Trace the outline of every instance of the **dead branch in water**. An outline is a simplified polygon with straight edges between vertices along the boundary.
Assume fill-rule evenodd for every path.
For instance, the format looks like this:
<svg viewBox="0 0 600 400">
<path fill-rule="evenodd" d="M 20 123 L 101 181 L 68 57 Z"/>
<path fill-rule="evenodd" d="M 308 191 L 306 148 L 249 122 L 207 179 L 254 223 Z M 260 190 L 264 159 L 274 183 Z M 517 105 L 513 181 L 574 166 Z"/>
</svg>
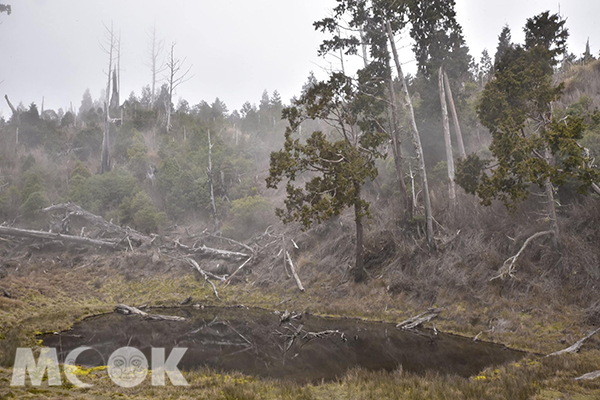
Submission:
<svg viewBox="0 0 600 400">
<path fill-rule="evenodd" d="M 507 277 L 514 278 L 515 264 L 519 257 L 523 252 L 526 248 L 529 243 L 534 239 L 541 236 L 555 233 L 550 230 L 536 233 L 528 238 L 524 243 L 520 250 L 513 256 L 512 256 L 505 261 L 499 271 L 498 275 L 489 280 L 492 281 L 499 278 L 503 280 L 507 278 Z"/>
<path fill-rule="evenodd" d="M 567 348 L 547 355 L 547 357 L 565 354 L 572 353 L 577 353 L 585 343 L 588 340 L 593 336 L 599 332 L 600 332 L 600 328 L 598 328 L 590 332 L 584 337 L 571 346 Z"/>
<path fill-rule="evenodd" d="M 4 226 L 0 226 L 0 236 L 5 236 L 22 237 L 34 239 L 38 239 L 55 241 L 71 243 L 90 246 L 104 247 L 109 249 L 116 250 L 121 247 L 119 243 L 107 240 L 101 240 L 82 237 L 49 232 L 41 231 L 29 230 Z"/>
<path fill-rule="evenodd" d="M 425 312 L 401 322 L 396 325 L 396 328 L 399 328 L 407 330 L 413 329 L 426 322 L 428 322 L 435 318 L 439 315 L 441 311 L 440 309 L 430 308 Z"/>
<path fill-rule="evenodd" d="M 143 311 L 137 308 L 129 306 L 122 304 L 116 306 L 114 311 L 126 315 L 138 315 L 148 320 L 154 320 L 177 321 L 183 321 L 187 320 L 183 317 L 162 315 L 156 314 L 150 314 Z"/>
</svg>

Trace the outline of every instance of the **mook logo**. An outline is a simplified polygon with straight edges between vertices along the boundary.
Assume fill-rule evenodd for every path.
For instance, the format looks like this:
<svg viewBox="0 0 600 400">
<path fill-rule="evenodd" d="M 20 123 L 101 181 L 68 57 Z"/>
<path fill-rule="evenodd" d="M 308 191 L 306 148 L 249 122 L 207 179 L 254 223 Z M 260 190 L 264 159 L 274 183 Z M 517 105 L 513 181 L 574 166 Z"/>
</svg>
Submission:
<svg viewBox="0 0 600 400">
<path fill-rule="evenodd" d="M 107 365 L 108 374 L 112 381 L 119 386 L 127 388 L 135 387 L 145 380 L 149 371 L 151 375 L 152 386 L 166 386 L 166 375 L 174 386 L 190 386 L 177 366 L 188 348 L 174 348 L 165 361 L 165 348 L 152 348 L 151 353 L 152 364 L 150 370 L 147 358 L 140 350 L 132 347 L 122 347 L 113 352 L 109 358 Z M 33 386 L 40 386 L 46 373 L 48 377 L 47 381 L 50 386 L 58 386 L 62 384 L 57 352 L 56 348 L 42 348 L 36 363 L 32 348 L 17 348 L 11 386 L 24 386 L 27 374 Z M 66 356 L 63 369 L 64 374 L 68 381 L 79 388 L 88 388 L 94 385 L 82 382 L 76 375 L 77 368 L 76 361 L 77 357 L 86 350 L 95 350 L 90 347 L 80 347 L 73 350 Z"/>
</svg>

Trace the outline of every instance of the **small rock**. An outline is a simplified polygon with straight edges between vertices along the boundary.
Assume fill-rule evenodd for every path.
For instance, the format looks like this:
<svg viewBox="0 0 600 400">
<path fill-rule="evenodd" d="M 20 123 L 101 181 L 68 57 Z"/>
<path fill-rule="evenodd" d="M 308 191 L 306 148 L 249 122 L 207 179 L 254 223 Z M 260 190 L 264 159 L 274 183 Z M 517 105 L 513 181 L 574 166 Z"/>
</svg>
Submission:
<svg viewBox="0 0 600 400">
<path fill-rule="evenodd" d="M 12 296 L 10 292 L 4 289 L 2 289 L 3 295 L 4 297 L 8 298 L 12 298 Z"/>
<path fill-rule="evenodd" d="M 189 304 L 192 300 L 192 297 L 190 296 L 184 300 L 180 302 L 180 305 L 185 305 Z"/>
</svg>

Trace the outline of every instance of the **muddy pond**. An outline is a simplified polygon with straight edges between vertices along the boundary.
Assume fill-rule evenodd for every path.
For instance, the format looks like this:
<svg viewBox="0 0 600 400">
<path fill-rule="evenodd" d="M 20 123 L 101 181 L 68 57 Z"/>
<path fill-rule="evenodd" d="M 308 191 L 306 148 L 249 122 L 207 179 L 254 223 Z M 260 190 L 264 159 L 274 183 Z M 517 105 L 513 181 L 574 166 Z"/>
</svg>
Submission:
<svg viewBox="0 0 600 400">
<path fill-rule="evenodd" d="M 45 346 L 57 348 L 60 363 L 71 350 L 83 346 L 93 347 L 77 357 L 77 363 L 88 367 L 104 365 L 114 350 L 127 346 L 138 348 L 151 364 L 151 348 L 164 347 L 168 356 L 173 347 L 188 348 L 178 366 L 182 371 L 206 366 L 218 371 L 239 371 L 246 374 L 303 382 L 315 382 L 334 379 L 355 366 L 370 370 L 394 370 L 398 368 L 418 373 L 430 371 L 467 377 L 476 374 L 487 366 L 501 364 L 522 358 L 524 354 L 498 345 L 445 334 L 435 334 L 430 331 L 403 331 L 390 324 L 349 319 L 322 318 L 308 314 L 281 324 L 279 314 L 259 309 L 237 308 L 210 308 L 201 309 L 188 308 L 151 310 L 155 313 L 185 317 L 186 321 L 150 321 L 134 315 L 108 314 L 87 318 L 75 324 L 70 331 L 41 337 Z"/>
</svg>

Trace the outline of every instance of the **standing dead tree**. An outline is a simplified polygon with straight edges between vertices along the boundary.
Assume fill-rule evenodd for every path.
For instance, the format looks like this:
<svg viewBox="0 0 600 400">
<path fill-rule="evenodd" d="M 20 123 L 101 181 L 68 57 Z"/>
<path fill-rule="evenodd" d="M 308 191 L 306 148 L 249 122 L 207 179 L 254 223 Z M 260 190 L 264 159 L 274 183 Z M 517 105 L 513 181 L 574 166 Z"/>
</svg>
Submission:
<svg viewBox="0 0 600 400">
<path fill-rule="evenodd" d="M 439 94 L 441 106 L 444 139 L 446 152 L 448 176 L 448 186 L 450 203 L 451 207 L 456 205 L 456 196 L 455 173 L 453 153 L 450 133 L 448 112 L 446 100 L 446 96 L 444 84 L 444 78 L 445 72 L 443 66 L 440 66 L 438 73 L 438 80 Z"/>
<path fill-rule="evenodd" d="M 207 174 L 210 192 L 210 196 L 212 209 L 212 213 L 214 224 L 214 231 L 219 233 L 219 222 L 216 207 L 214 194 L 214 190 L 212 168 L 212 149 L 213 145 L 211 141 L 210 130 L 207 130 L 208 142 L 208 163 Z"/>
<path fill-rule="evenodd" d="M 114 58 L 115 52 L 120 53 L 118 42 L 119 42 L 114 31 L 112 22 L 110 28 L 105 25 L 104 41 L 101 45 L 101 49 L 108 55 L 108 69 L 106 73 L 107 77 L 106 94 L 104 105 L 105 110 L 104 123 L 104 129 L 101 154 L 101 174 L 110 171 L 110 130 L 111 124 L 120 120 L 121 119 L 111 118 L 110 113 L 112 104 L 110 96 L 111 92 L 111 83 L 114 78 L 116 81 L 116 73 L 113 69 Z M 114 85 L 113 102 L 114 103 L 119 101 L 118 94 L 118 85 Z"/>
<path fill-rule="evenodd" d="M 193 76 L 188 76 L 193 66 L 191 66 L 185 70 L 184 66 L 186 58 L 182 60 L 175 57 L 175 50 L 176 42 L 172 42 L 166 63 L 168 91 L 168 97 L 166 100 L 168 104 L 165 104 L 167 118 L 166 121 L 166 129 L 168 133 L 171 128 L 171 115 L 173 107 L 173 95 L 175 90 L 182 84 L 190 80 Z"/>
<path fill-rule="evenodd" d="M 388 41 L 392 50 L 393 57 L 397 72 L 398 77 L 402 85 L 411 125 L 412 140 L 418 162 L 421 179 L 426 221 L 426 235 L 429 246 L 433 246 L 433 220 L 430 196 L 429 191 L 424 156 L 419 132 L 416 121 L 414 110 L 405 77 L 400 63 L 393 32 L 389 21 L 386 21 L 386 28 Z"/>
<path fill-rule="evenodd" d="M 151 70 L 152 77 L 151 80 L 151 108 L 155 108 L 157 76 L 166 70 L 164 63 L 161 63 L 160 59 L 164 49 L 164 41 L 158 38 L 156 24 L 154 24 L 148 32 L 148 47 L 147 54 L 149 61 L 147 65 Z"/>
</svg>

